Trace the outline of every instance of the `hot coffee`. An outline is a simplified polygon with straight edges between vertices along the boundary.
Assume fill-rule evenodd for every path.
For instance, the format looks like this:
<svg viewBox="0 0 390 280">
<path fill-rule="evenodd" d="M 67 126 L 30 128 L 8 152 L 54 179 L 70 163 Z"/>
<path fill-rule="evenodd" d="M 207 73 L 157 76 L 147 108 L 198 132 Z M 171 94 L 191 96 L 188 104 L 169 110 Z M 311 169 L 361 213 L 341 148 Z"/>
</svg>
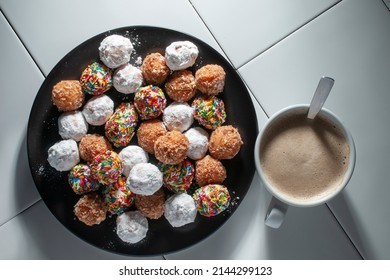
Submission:
<svg viewBox="0 0 390 280">
<path fill-rule="evenodd" d="M 264 175 L 272 186 L 289 199 L 300 201 L 313 200 L 319 199 L 337 191 L 342 183 L 349 164 L 350 148 L 347 140 L 340 128 L 324 117 L 319 115 L 313 120 L 307 119 L 306 112 L 295 112 L 282 116 L 267 127 L 264 133 L 260 148 L 260 162 Z"/>
</svg>

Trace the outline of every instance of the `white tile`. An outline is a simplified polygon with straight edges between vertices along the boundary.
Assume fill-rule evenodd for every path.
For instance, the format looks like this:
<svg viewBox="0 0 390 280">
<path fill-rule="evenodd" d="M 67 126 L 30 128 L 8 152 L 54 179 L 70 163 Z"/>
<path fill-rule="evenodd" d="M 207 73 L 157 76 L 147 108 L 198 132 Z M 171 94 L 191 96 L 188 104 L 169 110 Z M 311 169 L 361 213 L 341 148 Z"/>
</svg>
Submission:
<svg viewBox="0 0 390 280">
<path fill-rule="evenodd" d="M 0 33 L 1 37 L 0 46 L 1 51 L 0 54 L 0 83 L 2 87 L 0 95 L 0 124 L 2 131 L 0 134 L 0 153 L 2 162 L 0 170 L 0 179 L 2 177 L 0 203 L 0 225 L 2 224 L 36 201 L 40 198 L 33 182 L 29 168 L 27 156 L 26 133 L 29 114 L 33 101 L 43 79 L 42 75 L 27 52 L 22 45 L 2 14 L 0 14 Z"/>
<path fill-rule="evenodd" d="M 388 240 L 390 233 L 390 225 L 387 221 L 390 214 L 388 199 L 390 195 L 388 180 L 388 173 L 390 169 L 390 135 L 388 127 L 390 97 L 389 93 L 390 85 L 389 75 L 390 71 L 390 20 L 389 11 L 381 0 L 367 1 L 362 0 L 358 1 L 347 0 L 340 3 L 243 67 L 239 71 L 269 116 L 285 106 L 297 103 L 309 103 L 319 80 L 322 75 L 328 75 L 335 78 L 335 84 L 325 106 L 340 116 L 349 127 L 354 137 L 357 151 L 357 159 L 355 172 L 343 195 L 329 204 L 364 257 L 369 258 L 390 259 L 390 244 Z"/>
<path fill-rule="evenodd" d="M 215 0 L 211 1 L 205 0 L 190 0 L 204 21 L 232 62 L 235 67 L 239 67 L 249 60 L 270 47 L 286 36 L 294 31 L 339 1 L 333 0 L 253 0 L 235 1 Z"/>
<path fill-rule="evenodd" d="M 263 187 L 257 174 L 255 174 L 251 187 L 237 210 L 225 224 L 208 238 L 189 248 L 176 253 L 165 255 L 167 259 L 292 259 L 360 259 L 359 255 L 326 206 L 315 207 L 311 210 L 294 208 L 288 210 L 286 221 L 279 230 L 271 229 L 264 225 L 264 219 L 271 196 Z M 258 119 L 259 130 L 262 128 L 267 118 L 256 102 L 255 107 Z"/>
<path fill-rule="evenodd" d="M 93 1 L 81 1 L 73 0 L 60 2 L 48 0 L 27 1 L 19 0 L 8 1 L 0 0 L 1 8 L 46 76 L 62 57 L 79 44 L 93 36 L 108 30 L 125 26 L 139 25 L 158 26 L 177 30 L 197 37 L 219 50 L 219 47 L 189 2 L 180 0 L 162 1 L 157 0 L 131 1 L 122 0 L 114 1 L 97 0 Z"/>
<path fill-rule="evenodd" d="M 10 259 L 14 260 L 21 259 L 61 260 L 68 259 L 163 259 L 159 256 L 147 258 L 133 257 L 116 254 L 97 248 L 83 241 L 67 230 L 54 217 L 43 202 L 39 201 L 26 211 L 22 213 L 8 222 L 0 228 L 0 259 Z"/>
</svg>

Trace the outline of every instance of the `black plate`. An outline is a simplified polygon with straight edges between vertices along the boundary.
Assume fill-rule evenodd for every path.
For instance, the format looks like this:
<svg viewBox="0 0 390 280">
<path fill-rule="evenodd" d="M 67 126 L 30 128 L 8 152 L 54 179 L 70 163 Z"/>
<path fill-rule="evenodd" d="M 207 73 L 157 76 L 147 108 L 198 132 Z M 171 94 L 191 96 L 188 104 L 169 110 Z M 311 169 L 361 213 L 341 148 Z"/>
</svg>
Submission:
<svg viewBox="0 0 390 280">
<path fill-rule="evenodd" d="M 51 71 L 42 85 L 35 99 L 29 118 L 27 139 L 29 164 L 37 188 L 44 202 L 57 219 L 69 230 L 82 239 L 98 247 L 112 252 L 130 255 L 160 255 L 176 251 L 192 245 L 208 237 L 226 222 L 242 201 L 250 186 L 255 170 L 253 155 L 255 139 L 258 132 L 256 116 L 252 102 L 246 87 L 237 73 L 227 60 L 211 47 L 197 38 L 175 31 L 161 28 L 141 26 L 118 28 L 98 35 L 86 41 L 67 54 Z M 219 64 L 225 69 L 226 73 L 225 91 L 219 95 L 223 99 L 227 113 L 227 120 L 225 124 L 231 124 L 238 128 L 244 143 L 239 153 L 234 159 L 222 161 L 226 168 L 228 177 L 224 183 L 228 188 L 232 197 L 232 202 L 230 207 L 220 215 L 210 218 L 203 217 L 198 214 L 194 223 L 178 228 L 172 228 L 164 217 L 157 220 L 149 220 L 149 230 L 145 239 L 137 244 L 126 244 L 117 237 L 115 230 L 115 216 L 109 218 L 101 224 L 90 227 L 83 224 L 74 217 L 73 208 L 79 197 L 72 191 L 67 182 L 67 172 L 58 172 L 47 163 L 47 149 L 62 138 L 58 135 L 58 127 L 57 120 L 60 113 L 51 101 L 51 89 L 57 82 L 67 79 L 79 79 L 82 71 L 91 63 L 99 60 L 98 49 L 100 43 L 107 35 L 117 34 L 129 37 L 133 41 L 134 49 L 130 63 L 137 65 L 139 57 L 143 58 L 151 52 L 159 52 L 163 54 L 166 46 L 175 41 L 189 40 L 196 44 L 199 50 L 199 56 L 195 65 L 190 69 L 194 72 L 202 66 L 208 64 Z M 133 95 L 125 97 L 112 89 L 107 94 L 114 100 L 116 107 L 122 100 L 132 100 Z M 90 126 L 89 133 L 102 132 L 102 128 Z M 131 142 L 136 145 L 136 136 Z M 156 160 L 151 156 L 151 161 Z"/>
</svg>

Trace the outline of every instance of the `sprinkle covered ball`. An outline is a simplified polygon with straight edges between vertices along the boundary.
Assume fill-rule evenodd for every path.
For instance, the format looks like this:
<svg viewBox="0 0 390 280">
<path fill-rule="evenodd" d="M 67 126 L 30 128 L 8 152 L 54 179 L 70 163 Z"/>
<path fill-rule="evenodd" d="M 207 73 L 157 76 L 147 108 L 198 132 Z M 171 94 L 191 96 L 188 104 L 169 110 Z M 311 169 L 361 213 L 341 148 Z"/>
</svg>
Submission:
<svg viewBox="0 0 390 280">
<path fill-rule="evenodd" d="M 149 85 L 141 88 L 135 93 L 134 99 L 134 103 L 137 110 L 142 120 L 146 120 L 156 118 L 162 114 L 167 104 L 167 101 L 165 97 L 164 93 L 162 89 L 156 86 Z"/>
<path fill-rule="evenodd" d="M 84 161 L 88 162 L 92 161 L 95 157 L 97 155 L 106 151 L 107 150 L 111 150 L 112 146 L 108 140 L 103 136 L 98 134 L 86 134 L 81 140 L 79 144 L 79 152 L 80 156 Z"/>
<path fill-rule="evenodd" d="M 68 139 L 66 140 L 62 140 L 58 142 L 51 146 L 48 150 L 48 157 L 47 159 L 50 165 L 58 171 L 67 171 L 71 170 L 74 166 L 80 162 L 80 159 L 78 147 L 76 141 L 72 139 Z"/>
<path fill-rule="evenodd" d="M 195 98 L 192 103 L 192 107 L 194 110 L 194 117 L 199 123 L 199 124 L 208 129 L 213 130 L 220 126 L 225 122 L 226 118 L 226 113 L 224 103 L 220 98 L 214 96 L 210 97 L 198 96 L 200 97 Z"/>
<path fill-rule="evenodd" d="M 98 182 L 92 178 L 91 174 L 91 170 L 89 166 L 85 164 L 78 164 L 73 167 L 69 173 L 68 180 L 69 184 L 73 191 L 77 194 L 82 194 L 98 190 L 100 186 Z"/>
<path fill-rule="evenodd" d="M 185 70 L 180 70 L 172 73 L 169 77 L 165 84 L 165 89 L 168 96 L 172 99 L 179 102 L 186 102 L 193 98 L 196 92 L 195 83 L 195 78 L 191 71 Z"/>
<path fill-rule="evenodd" d="M 197 58 L 199 53 L 198 49 L 196 45 L 189 41 L 177 41 L 172 43 L 166 47 L 165 53 L 166 63 L 169 68 L 173 71 L 186 69 L 187 68 L 193 66 Z"/>
<path fill-rule="evenodd" d="M 190 187 L 192 183 L 194 177 L 195 171 L 193 166 L 191 162 L 187 159 L 177 164 L 166 164 L 159 162 L 158 166 L 163 175 L 163 185 L 168 189 L 174 192 L 186 192 Z"/>
<path fill-rule="evenodd" d="M 235 157 L 238 153 L 240 149 L 243 144 L 243 142 L 237 128 L 229 125 L 219 127 L 212 132 L 210 136 L 209 149 L 210 154 L 215 158 L 220 159 L 231 159 Z"/>
<path fill-rule="evenodd" d="M 131 191 L 129 187 L 126 182 L 126 177 L 120 176 L 117 181 L 112 184 L 105 187 L 103 191 L 103 196 L 105 204 L 108 210 L 111 214 L 115 214 L 119 215 L 125 211 L 133 205 L 135 196 Z"/>
<path fill-rule="evenodd" d="M 104 65 L 97 62 L 95 62 L 90 65 L 88 65 L 82 73 L 80 79 L 81 86 L 83 91 L 88 94 L 94 95 L 98 95 L 102 94 L 107 91 L 112 87 L 112 75 L 110 69 Z"/>
<path fill-rule="evenodd" d="M 150 219 L 157 219 L 161 217 L 163 215 L 164 211 L 165 194 L 162 188 L 161 188 L 153 194 L 145 196 L 146 195 L 136 195 L 135 200 L 135 205 L 138 210 L 146 217 Z"/>
<path fill-rule="evenodd" d="M 116 69 L 113 76 L 113 85 L 115 89 L 119 92 L 124 94 L 128 94 L 136 92 L 139 87 L 141 87 L 141 86 L 143 82 L 143 78 L 141 70 L 136 67 L 129 64 L 125 64 Z"/>
<path fill-rule="evenodd" d="M 57 107 L 59 111 L 72 111 L 82 107 L 85 98 L 80 82 L 76 80 L 63 80 L 54 85 L 52 89 L 52 94 L 51 96 L 53 104 Z"/>
<path fill-rule="evenodd" d="M 112 99 L 105 94 L 100 94 L 102 95 L 95 96 L 88 100 L 84 106 L 82 112 L 86 120 L 90 125 L 99 126 L 104 124 L 110 117 L 114 111 L 114 103 Z"/>
<path fill-rule="evenodd" d="M 193 194 L 193 198 L 196 203 L 196 208 L 198 212 L 202 215 L 206 217 L 210 217 L 215 216 L 226 210 L 230 203 L 230 195 L 228 189 L 224 185 L 214 184 L 210 184 L 197 189 Z"/>
<path fill-rule="evenodd" d="M 197 212 L 193 198 L 189 195 L 185 193 L 177 193 L 168 198 L 165 203 L 164 208 L 164 216 L 173 227 L 180 227 L 190 223 L 194 222 L 196 217 Z"/>
<path fill-rule="evenodd" d="M 155 143 L 157 139 L 161 136 L 165 135 L 167 132 L 167 130 L 165 126 L 161 120 L 157 119 L 150 119 L 152 120 L 148 120 L 141 123 L 137 131 L 137 133 L 138 145 L 143 148 L 146 152 L 153 154 L 155 153 L 154 148 Z"/>
<path fill-rule="evenodd" d="M 138 116 L 133 103 L 130 102 L 126 103 L 121 103 L 106 123 L 105 126 L 105 135 L 110 142 L 116 147 L 122 147 L 128 145 L 135 133 L 135 131 L 138 121 Z"/>
<path fill-rule="evenodd" d="M 99 51 L 99 55 L 101 60 L 107 67 L 112 68 L 116 68 L 120 66 L 129 62 L 131 53 L 133 50 L 133 46 L 129 38 L 120 35 L 114 34 L 109 36 L 108 36 L 102 40 L 98 49 Z"/>
<path fill-rule="evenodd" d="M 166 64 L 166 60 L 164 56 L 162 54 L 158 53 L 151 53 L 144 58 L 141 68 L 142 73 L 146 83 L 156 85 L 160 85 L 164 83 L 164 82 L 167 78 L 170 72 L 170 70 Z"/>
<path fill-rule="evenodd" d="M 202 67 L 195 72 L 195 83 L 198 90 L 204 94 L 209 95 L 216 95 L 222 92 L 224 88 L 225 82 L 225 78 L 226 74 L 223 68 L 219 65 L 214 64 L 210 64 Z"/>
<path fill-rule="evenodd" d="M 74 207 L 74 213 L 77 218 L 86 225 L 91 226 L 99 224 L 106 219 L 107 209 L 102 198 L 95 192 L 92 193 L 84 194 L 78 201 Z"/>
<path fill-rule="evenodd" d="M 58 119 L 58 124 L 59 132 L 60 136 L 64 139 L 72 139 L 77 142 L 81 140 L 83 136 L 87 135 L 88 128 L 88 124 L 83 115 L 81 111 L 75 110 L 77 111 L 73 111 L 65 112 L 60 115 Z"/>
<path fill-rule="evenodd" d="M 120 176 L 123 170 L 123 166 L 118 154 L 115 151 L 108 150 L 104 152 L 97 155 L 90 164 L 91 168 L 91 174 L 93 178 L 99 182 L 104 185 L 108 185 L 116 182 Z"/>
<path fill-rule="evenodd" d="M 195 179 L 197 183 L 201 186 L 209 184 L 220 184 L 225 180 L 227 176 L 226 169 L 220 161 L 214 158 L 207 154 L 205 157 L 195 162 L 196 172 Z"/>
<path fill-rule="evenodd" d="M 177 130 L 183 132 L 187 130 L 193 124 L 194 120 L 194 109 L 187 103 L 177 102 L 173 102 L 165 108 L 163 115 L 163 121 L 165 125 L 168 130 Z"/>
<path fill-rule="evenodd" d="M 173 130 L 162 136 L 157 139 L 154 146 L 155 154 L 156 159 L 166 164 L 177 164 L 183 161 L 186 157 L 189 145 L 188 139 L 180 132 L 176 130 Z"/>
</svg>

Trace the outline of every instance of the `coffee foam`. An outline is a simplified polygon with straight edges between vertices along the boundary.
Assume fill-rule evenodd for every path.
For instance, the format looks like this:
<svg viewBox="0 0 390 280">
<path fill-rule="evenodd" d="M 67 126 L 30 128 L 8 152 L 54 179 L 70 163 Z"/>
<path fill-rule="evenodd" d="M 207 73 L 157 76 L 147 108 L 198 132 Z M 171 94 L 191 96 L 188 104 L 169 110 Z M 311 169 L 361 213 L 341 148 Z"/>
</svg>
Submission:
<svg viewBox="0 0 390 280">
<path fill-rule="evenodd" d="M 348 141 L 341 130 L 334 124 L 330 121 L 319 115 L 313 120 L 307 119 L 306 113 L 291 113 L 280 118 L 269 126 L 264 133 L 260 149 L 260 160 L 263 171 L 269 183 L 277 189 L 277 191 L 290 200 L 302 201 L 315 200 L 319 199 L 337 191 L 342 182 L 349 165 L 349 157 L 350 149 Z"/>
</svg>

